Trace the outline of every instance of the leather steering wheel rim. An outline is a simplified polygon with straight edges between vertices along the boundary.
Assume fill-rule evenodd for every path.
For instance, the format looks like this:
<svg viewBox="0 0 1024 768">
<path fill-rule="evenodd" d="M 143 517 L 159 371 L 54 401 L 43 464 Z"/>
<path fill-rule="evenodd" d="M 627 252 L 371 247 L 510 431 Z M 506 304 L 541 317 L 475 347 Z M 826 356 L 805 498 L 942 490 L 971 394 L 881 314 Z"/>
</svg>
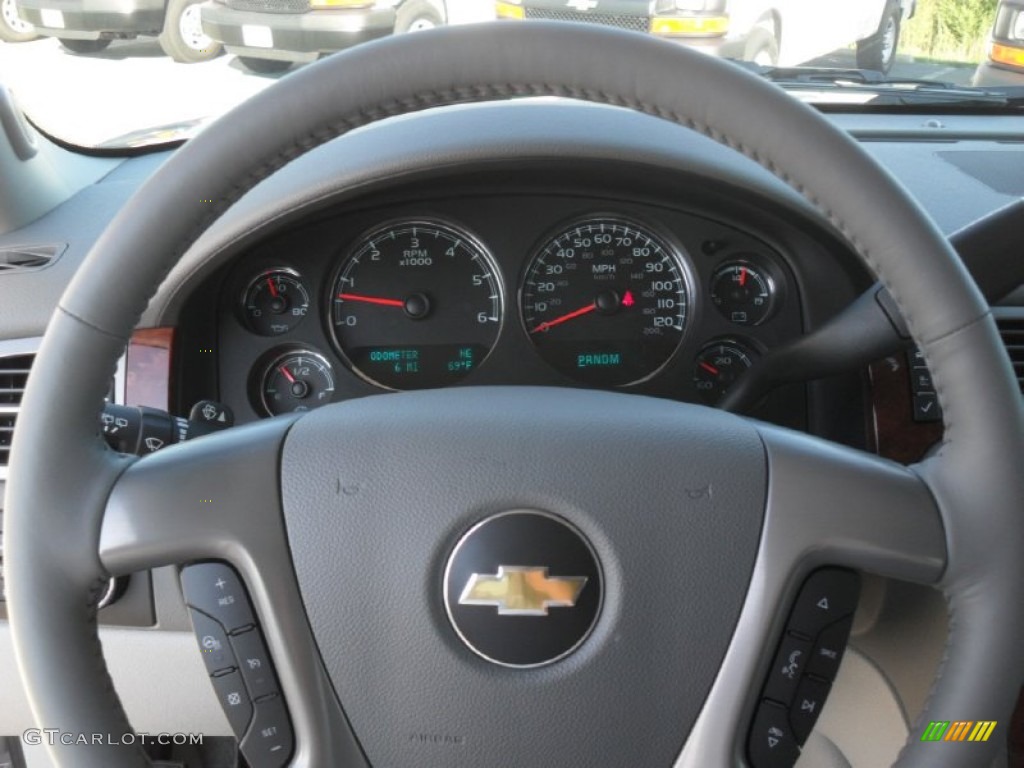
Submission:
<svg viewBox="0 0 1024 768">
<path fill-rule="evenodd" d="M 97 436 L 96 420 L 112 371 L 149 297 L 194 239 L 252 186 L 301 154 L 349 130 L 382 118 L 449 104 L 530 96 L 561 96 L 623 106 L 678 123 L 743 153 L 804 194 L 849 241 L 893 295 L 932 372 L 945 420 L 945 442 L 935 456 L 913 468 L 935 500 L 945 533 L 946 563 L 937 582 L 947 595 L 952 622 L 946 656 L 922 719 L 999 720 L 1000 728 L 990 743 L 939 748 L 910 738 L 900 758 L 900 766 L 978 766 L 993 755 L 1018 692 L 1024 667 L 1018 641 L 1024 632 L 1024 605 L 1018 594 L 1024 579 L 1024 475 L 1018 468 L 1024 449 L 1024 421 L 1017 384 L 986 303 L 943 236 L 909 195 L 850 138 L 783 91 L 732 65 L 652 38 L 606 29 L 555 24 L 495 24 L 432 31 L 357 47 L 295 73 L 233 110 L 176 152 L 130 200 L 97 243 L 62 298 L 44 338 L 26 391 L 11 457 L 6 506 L 8 604 L 13 640 L 34 715 L 40 727 L 95 733 L 121 733 L 130 731 L 99 650 L 94 601 L 109 565 L 98 555 L 107 500 L 132 461 L 112 454 Z M 55 747 L 50 750 L 59 765 L 114 767 L 146 764 L 137 747 Z"/>
</svg>

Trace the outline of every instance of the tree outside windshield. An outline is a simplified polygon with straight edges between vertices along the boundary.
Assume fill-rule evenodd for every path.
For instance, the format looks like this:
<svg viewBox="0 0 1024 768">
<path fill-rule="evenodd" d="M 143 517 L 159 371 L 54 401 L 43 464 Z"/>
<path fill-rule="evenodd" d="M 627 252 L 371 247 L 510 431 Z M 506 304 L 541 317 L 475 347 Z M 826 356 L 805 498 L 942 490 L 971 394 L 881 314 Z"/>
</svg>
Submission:
<svg viewBox="0 0 1024 768">
<path fill-rule="evenodd" d="M 871 70 L 897 80 L 922 80 L 988 88 L 1024 85 L 1024 0 L 0 0 L 0 78 L 38 127 L 65 141 L 82 146 L 137 146 L 179 139 L 278 79 L 327 55 L 389 35 L 421 33 L 439 26 L 500 20 L 507 25 L 543 19 L 608 25 L 655 36 L 711 55 L 749 62 L 761 68 L 806 66 Z M 828 102 L 828 87 L 814 94 L 814 99 Z"/>
</svg>

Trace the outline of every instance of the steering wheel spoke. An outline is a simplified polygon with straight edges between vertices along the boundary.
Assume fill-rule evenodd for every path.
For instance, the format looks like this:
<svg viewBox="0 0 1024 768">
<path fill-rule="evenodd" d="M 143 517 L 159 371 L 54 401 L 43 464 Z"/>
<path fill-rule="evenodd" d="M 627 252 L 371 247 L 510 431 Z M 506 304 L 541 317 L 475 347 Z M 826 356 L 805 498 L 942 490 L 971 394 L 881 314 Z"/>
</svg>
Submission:
<svg viewBox="0 0 1024 768">
<path fill-rule="evenodd" d="M 775 568 L 787 566 L 798 573 L 822 564 L 847 566 L 902 580 L 931 584 L 938 582 L 946 563 L 946 547 L 942 516 L 924 480 L 907 467 L 826 441 L 782 429 L 765 427 L 760 429 L 767 451 L 770 476 L 765 527 L 759 558 Z"/>
<path fill-rule="evenodd" d="M 768 458 L 769 479 L 763 532 L 748 592 L 732 640 L 710 694 L 676 766 L 680 768 L 735 764 L 746 740 L 735 740 L 748 727 L 769 659 L 802 582 L 810 572 L 821 566 L 841 566 L 901 580 L 936 585 L 946 565 L 946 544 L 941 515 L 925 482 L 909 468 L 819 439 L 763 424 L 759 428 Z"/>
<path fill-rule="evenodd" d="M 280 457 L 285 437 L 296 418 L 280 417 L 177 445 L 134 463 L 122 474 L 110 492 L 100 534 L 100 559 L 112 575 L 166 565 L 212 560 L 229 562 L 240 575 L 273 660 L 294 733 L 296 749 L 291 764 L 359 766 L 363 763 L 322 667 L 293 573 L 281 508 Z"/>
<path fill-rule="evenodd" d="M 100 534 L 100 560 L 113 576 L 154 567 L 206 559 L 220 559 L 239 563 L 278 549 L 285 537 L 282 521 L 278 464 L 284 436 L 294 419 L 283 418 L 235 429 L 173 447 L 133 463 L 120 477 L 110 492 Z"/>
</svg>

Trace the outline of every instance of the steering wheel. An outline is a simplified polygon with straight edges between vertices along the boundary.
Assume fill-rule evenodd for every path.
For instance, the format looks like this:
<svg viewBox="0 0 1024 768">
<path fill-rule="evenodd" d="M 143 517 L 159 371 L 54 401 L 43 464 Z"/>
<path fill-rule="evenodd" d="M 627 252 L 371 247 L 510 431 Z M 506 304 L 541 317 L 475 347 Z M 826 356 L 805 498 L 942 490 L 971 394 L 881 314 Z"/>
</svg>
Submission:
<svg viewBox="0 0 1024 768">
<path fill-rule="evenodd" d="M 997 720 L 989 742 L 923 744 L 913 730 L 899 766 L 987 766 L 1001 742 L 1023 676 L 1024 422 L 1017 384 L 986 304 L 946 241 L 908 194 L 851 139 L 783 91 L 727 63 L 649 37 L 589 26 L 497 23 L 429 32 L 361 46 L 301 70 L 241 105 L 175 152 L 119 213 L 68 287 L 49 325 L 29 380 L 11 457 L 6 506 L 8 610 L 19 665 L 39 727 L 116 736 L 94 746 L 56 745 L 49 750 L 59 766 L 117 768 L 147 764 L 139 747 L 118 742 L 130 728 L 107 672 L 98 640 L 95 599 L 108 575 L 201 560 L 229 561 L 246 585 L 274 658 L 295 731 L 294 765 L 738 765 L 768 660 L 800 583 L 818 565 L 844 566 L 943 589 L 951 618 L 945 658 L 921 720 Z M 97 418 L 110 377 L 149 296 L 195 238 L 248 189 L 302 153 L 370 121 L 445 104 L 553 95 L 623 106 L 677 123 L 744 153 L 805 195 L 846 238 L 892 293 L 933 374 L 945 421 L 945 441 L 933 457 L 908 468 L 814 438 L 705 408 L 616 393 L 536 388 L 470 388 L 382 395 L 230 430 L 137 460 L 113 453 L 98 438 Z M 591 632 L 555 664 L 499 666 L 471 652 L 447 617 L 445 579 L 479 525 L 530 518 L 514 535 L 535 566 L 563 555 L 558 536 L 587 551 L 594 569 L 588 592 L 596 617 Z M 576 608 L 562 606 L 537 619 L 532 633 L 551 639 Z M 491 609 L 482 620 L 501 643 L 502 616 Z M 541 534 L 543 518 L 562 530 Z"/>
</svg>

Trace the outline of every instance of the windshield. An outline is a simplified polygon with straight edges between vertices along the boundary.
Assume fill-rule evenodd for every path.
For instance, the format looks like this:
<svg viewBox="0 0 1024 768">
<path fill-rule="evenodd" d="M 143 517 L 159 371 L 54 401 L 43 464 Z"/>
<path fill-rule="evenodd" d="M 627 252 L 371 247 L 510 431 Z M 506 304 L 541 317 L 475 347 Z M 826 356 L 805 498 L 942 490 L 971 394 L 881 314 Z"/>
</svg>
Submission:
<svg viewBox="0 0 1024 768">
<path fill-rule="evenodd" d="M 387 35 L 416 33 L 443 25 L 499 20 L 508 25 L 542 19 L 606 25 L 648 34 L 744 65 L 812 103 L 860 109 L 927 106 L 976 110 L 1019 108 L 1024 90 L 1024 0 L 497 0 L 0 0 L 0 82 L 10 88 L 28 116 L 43 130 L 69 143 L 87 147 L 132 147 L 184 139 L 207 122 L 283 76 L 322 57 Z"/>
</svg>

